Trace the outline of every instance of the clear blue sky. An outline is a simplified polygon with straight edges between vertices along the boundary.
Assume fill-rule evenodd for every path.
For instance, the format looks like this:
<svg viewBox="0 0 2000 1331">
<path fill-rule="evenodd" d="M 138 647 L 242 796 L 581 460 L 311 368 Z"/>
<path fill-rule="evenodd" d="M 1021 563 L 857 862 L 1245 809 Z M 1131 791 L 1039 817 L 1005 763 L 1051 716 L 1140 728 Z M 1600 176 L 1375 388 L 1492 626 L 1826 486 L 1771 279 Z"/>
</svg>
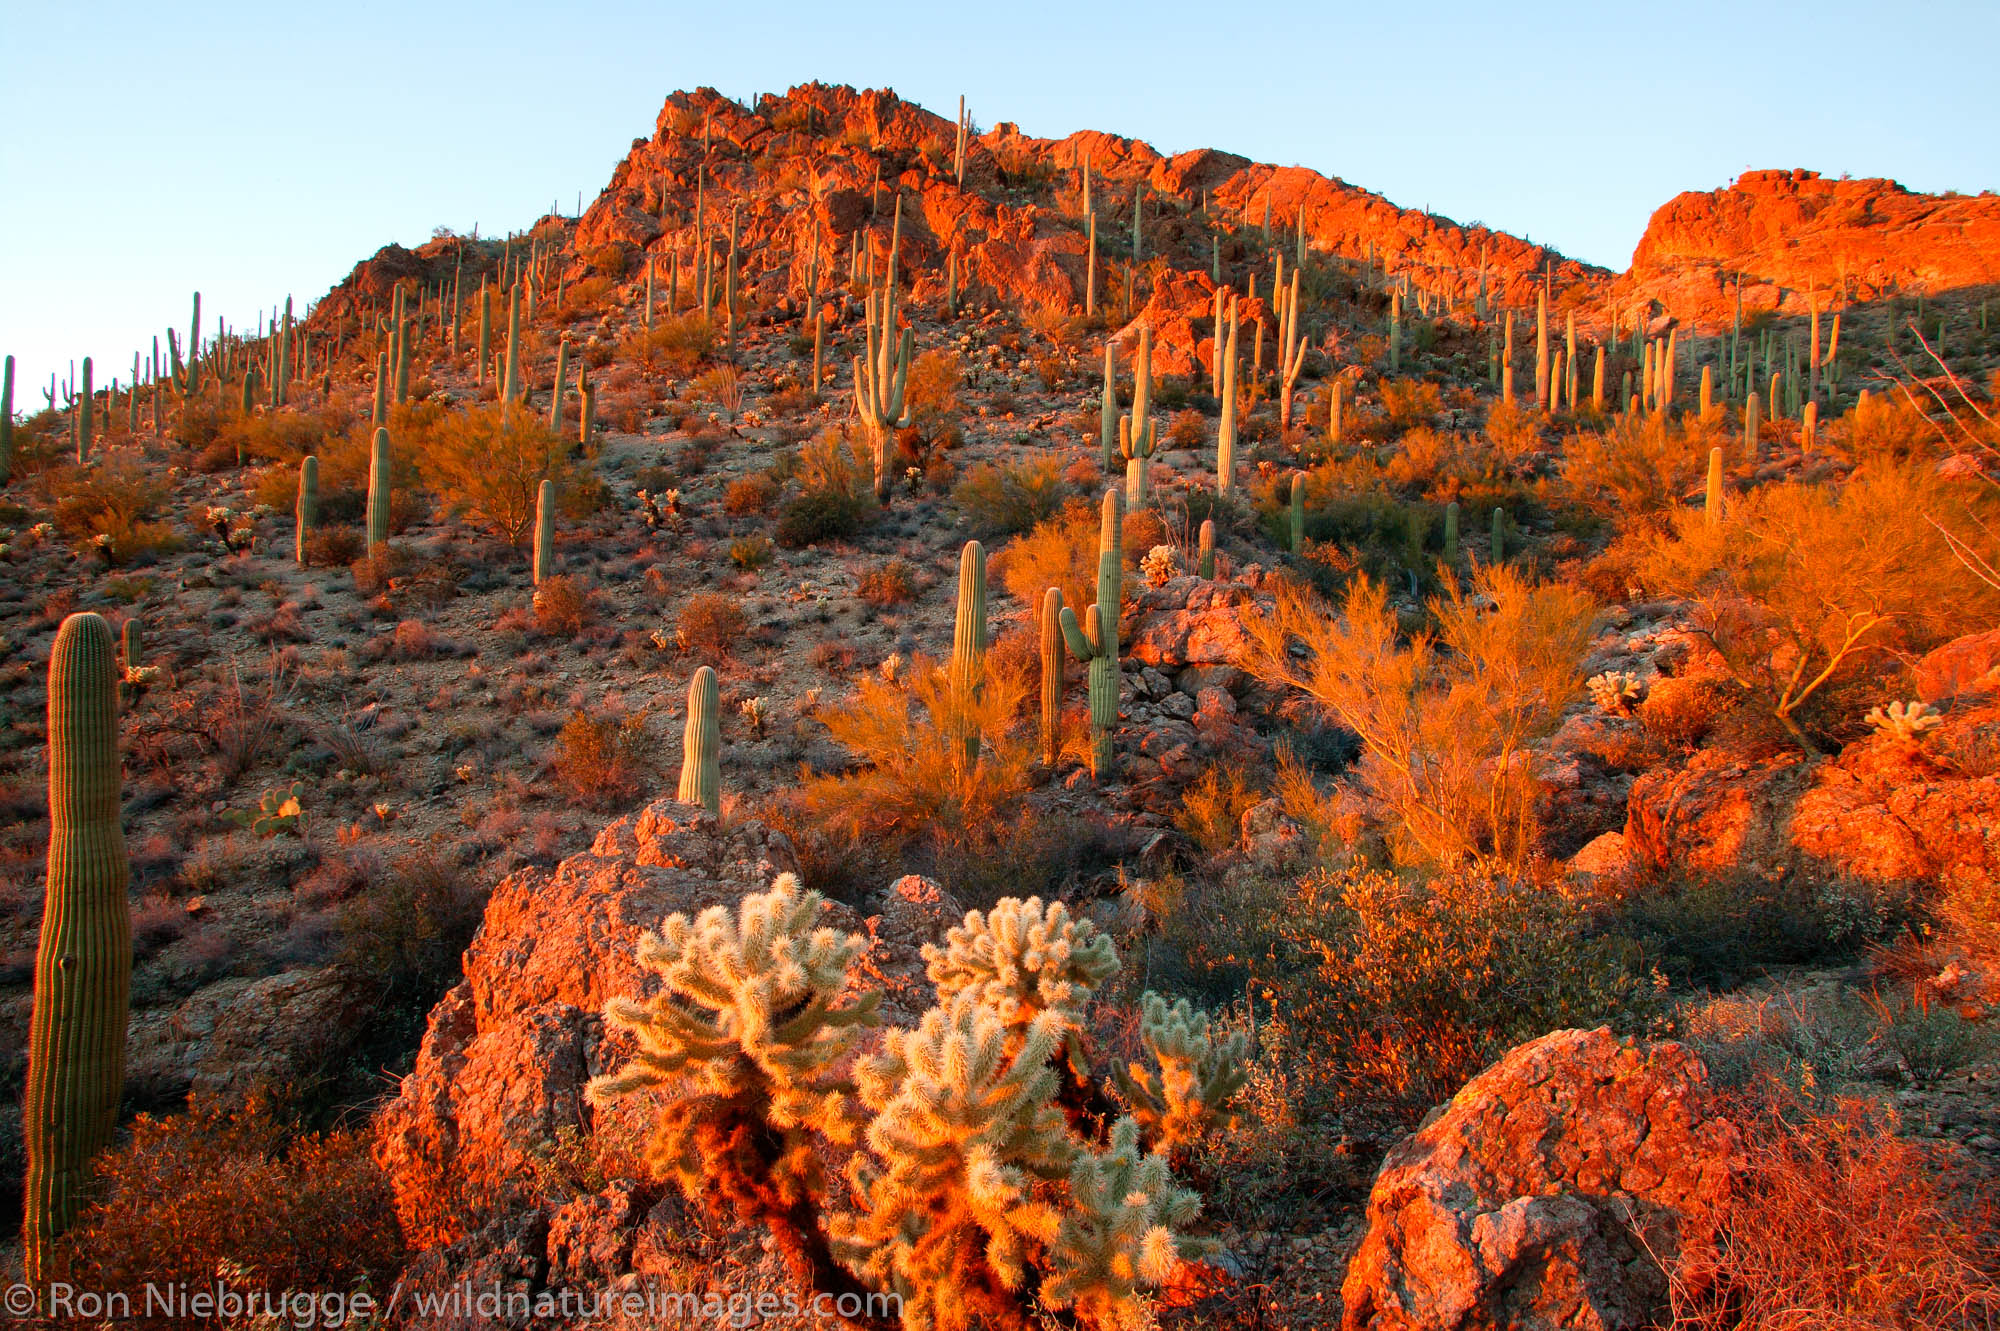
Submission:
<svg viewBox="0 0 2000 1331">
<path fill-rule="evenodd" d="M 594 193 L 672 89 L 710 85 L 738 99 L 813 79 L 892 88 L 949 118 L 962 91 L 982 128 L 1005 119 L 1044 137 L 1089 127 L 1143 138 L 1166 152 L 1207 145 L 1334 174 L 1402 203 L 1504 228 L 1602 265 L 1624 267 L 1652 209 L 1681 190 L 1717 188 L 1749 166 L 1891 176 L 1921 190 L 2000 188 L 2000 109 L 1992 95 L 2000 13 L 1997 0 L 1577 6 L 1402 0 L 1369 5 L 1081 4 L 824 3 L 578 4 L 50 4 L 0 0 L 8 51 L 0 86 L 0 347 L 20 360 L 17 408 L 38 407 L 49 372 L 90 353 L 100 380 L 130 377 L 131 354 L 171 323 L 185 329 L 190 292 L 201 289 L 208 329 L 218 312 L 240 325 L 288 294 L 312 301 L 383 242 L 420 243 L 437 225 L 497 232 Z"/>
</svg>

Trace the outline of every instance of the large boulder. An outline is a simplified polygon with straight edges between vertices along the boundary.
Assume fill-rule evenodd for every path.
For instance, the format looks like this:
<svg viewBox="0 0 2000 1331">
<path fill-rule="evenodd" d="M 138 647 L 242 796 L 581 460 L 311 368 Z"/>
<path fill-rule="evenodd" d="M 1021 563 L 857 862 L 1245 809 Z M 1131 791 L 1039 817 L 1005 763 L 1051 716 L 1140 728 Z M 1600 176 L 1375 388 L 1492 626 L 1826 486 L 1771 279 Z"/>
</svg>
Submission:
<svg viewBox="0 0 2000 1331">
<path fill-rule="evenodd" d="M 1622 1041 L 1601 1030 L 1560 1030 L 1517 1048 L 1462 1089 L 1430 1123 L 1389 1151 L 1369 1199 L 1365 1236 L 1349 1266 L 1343 1289 L 1345 1331 L 1557 1331 L 1616 1331 L 1653 1325 L 1666 1304 L 1666 1278 L 1660 1263 L 1676 1255 L 1682 1217 L 1728 1196 L 1740 1144 L 1733 1126 L 1707 1109 L 1704 1065 L 1680 1044 Z"/>
<path fill-rule="evenodd" d="M 1631 786 L 1623 841 L 1638 865 L 1655 870 L 1671 869 L 1699 876 L 1741 874 L 1775 880 L 1793 865 L 1790 825 L 1792 807 L 1809 780 L 1809 766 L 1802 752 L 1791 749 L 1755 753 L 1720 748 L 1697 751 L 1683 767 L 1656 768 L 1641 775 Z"/>
</svg>

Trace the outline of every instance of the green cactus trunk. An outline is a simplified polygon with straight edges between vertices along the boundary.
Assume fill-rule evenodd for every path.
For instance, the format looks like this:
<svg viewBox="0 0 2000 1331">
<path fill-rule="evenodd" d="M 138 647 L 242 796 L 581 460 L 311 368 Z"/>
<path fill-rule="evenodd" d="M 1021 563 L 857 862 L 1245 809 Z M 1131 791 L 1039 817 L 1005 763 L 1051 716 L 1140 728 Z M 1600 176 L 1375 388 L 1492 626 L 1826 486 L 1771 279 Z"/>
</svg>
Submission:
<svg viewBox="0 0 2000 1331">
<path fill-rule="evenodd" d="M 4 359 L 4 371 L 0 371 L 0 485 L 10 479 L 14 445 L 14 416 L 15 358 L 10 354 Z"/>
<path fill-rule="evenodd" d="M 560 435 L 562 431 L 562 399 L 568 370 L 570 346 L 568 337 L 564 336 L 559 343 L 554 381 L 551 393 L 549 428 L 551 432 Z"/>
<path fill-rule="evenodd" d="M 399 405 L 408 402 L 410 377 L 415 339 L 413 321 L 407 319 L 403 322 L 397 342 L 394 388 L 395 402 Z"/>
<path fill-rule="evenodd" d="M 1117 429 L 1119 417 L 1116 408 L 1114 349 L 1111 340 L 1107 339 L 1104 346 L 1104 369 L 1100 413 L 1101 471 L 1107 478 L 1114 474 L 1119 454 Z"/>
<path fill-rule="evenodd" d="M 719 688 L 716 674 L 711 667 L 701 666 L 690 681 L 688 696 L 688 713 L 684 734 L 684 750 L 678 797 L 681 802 L 700 805 L 712 815 L 719 816 L 720 781 L 719 776 Z"/>
<path fill-rule="evenodd" d="M 1234 489 L 1234 453 L 1237 426 L 1238 362 L 1237 352 L 1239 327 L 1238 312 L 1232 299 L 1229 312 L 1228 333 L 1225 347 L 1222 379 L 1221 412 L 1218 430 L 1217 485 L 1219 495 L 1229 495 Z"/>
<path fill-rule="evenodd" d="M 82 364 L 81 398 L 78 403 L 76 449 L 78 464 L 88 461 L 93 429 L 93 392 L 92 381 L 93 363 L 91 357 L 84 357 Z"/>
<path fill-rule="evenodd" d="M 1460 536 L 1460 505 L 1456 500 L 1447 505 L 1445 513 L 1443 542 L 1444 546 L 1443 558 L 1446 564 L 1455 568 L 1458 564 Z"/>
<path fill-rule="evenodd" d="M 1215 576 L 1215 527 L 1213 519 L 1204 519 L 1199 530 L 1198 544 L 1197 572 L 1199 577 L 1205 580 L 1212 580 Z"/>
<path fill-rule="evenodd" d="M 554 568 L 552 555 L 555 501 L 553 481 L 544 478 L 538 485 L 533 543 L 533 583 L 538 586 L 552 573 Z"/>
<path fill-rule="evenodd" d="M 296 530 L 295 537 L 295 561 L 302 567 L 307 564 L 310 538 L 317 517 L 318 461 L 316 455 L 308 455 L 302 460 L 295 509 Z"/>
<path fill-rule="evenodd" d="M 1716 446 L 1710 449 L 1707 471 L 1704 508 L 1705 524 L 1711 528 L 1720 527 L 1723 512 L 1724 461 L 1722 447 Z"/>
<path fill-rule="evenodd" d="M 511 403 L 516 400 L 519 382 L 519 363 L 521 296 L 519 285 L 510 287 L 508 325 L 508 340 L 501 389 L 501 399 L 503 403 Z"/>
<path fill-rule="evenodd" d="M 390 364 L 387 351 L 379 353 L 374 390 L 371 424 L 377 428 L 385 427 L 387 423 L 390 385 Z"/>
<path fill-rule="evenodd" d="M 479 293 L 478 325 L 476 351 L 476 363 L 477 383 L 482 387 L 486 377 L 486 369 L 491 356 L 490 340 L 491 334 L 491 292 L 483 275 Z"/>
<path fill-rule="evenodd" d="M 390 522 L 391 484 L 390 457 L 390 436 L 386 428 L 377 428 L 372 440 L 366 507 L 366 545 L 371 554 L 388 539 Z"/>
<path fill-rule="evenodd" d="M 23 1238 L 26 1277 L 34 1285 L 45 1279 L 50 1243 L 74 1221 L 89 1161 L 111 1138 L 123 1087 L 131 969 L 129 869 L 120 822 L 121 779 L 117 748 L 117 679 L 109 624 L 93 612 L 69 615 L 57 634 L 49 663 L 48 702 L 50 832 L 45 903 L 37 954 L 22 1124 L 27 1158 Z"/>
<path fill-rule="evenodd" d="M 949 674 L 953 707 L 967 710 L 975 704 L 982 681 L 986 639 L 986 600 L 985 557 L 980 541 L 967 541 L 962 549 L 952 655 Z M 953 719 L 963 749 L 965 770 L 970 771 L 978 760 L 980 736 L 968 717 L 962 716 Z"/>
<path fill-rule="evenodd" d="M 1497 566 L 1505 562 L 1505 518 L 1503 510 L 1497 506 L 1492 510 L 1491 519 L 1490 544 L 1490 555 L 1492 564 Z"/>
<path fill-rule="evenodd" d="M 1039 633 L 1042 674 L 1041 689 L 1041 737 L 1044 761 L 1051 768 L 1057 763 L 1060 745 L 1060 715 L 1064 683 L 1064 646 L 1061 626 L 1062 598 L 1059 587 L 1046 588 L 1040 612 Z"/>
<path fill-rule="evenodd" d="M 1104 780 L 1113 773 L 1115 762 L 1113 735 L 1117 721 L 1120 680 L 1118 640 L 1122 574 L 1122 512 L 1120 492 L 1116 488 L 1107 490 L 1102 503 L 1100 533 L 1098 600 L 1086 610 L 1085 623 L 1080 623 L 1073 610 L 1064 606 L 1059 613 L 1062 635 L 1071 654 L 1088 665 L 1093 779 Z"/>
<path fill-rule="evenodd" d="M 121 629 L 122 661 L 124 669 L 129 671 L 143 664 L 141 620 L 135 615 L 125 619 Z"/>
<path fill-rule="evenodd" d="M 1759 458 L 1759 430 L 1762 405 L 1758 393 L 1752 391 L 1749 395 L 1743 415 L 1743 427 L 1744 431 L 1743 444 L 1746 463 L 1754 464 Z"/>
<path fill-rule="evenodd" d="M 1289 523 L 1290 551 L 1295 555 L 1303 553 L 1304 544 L 1306 479 L 1303 473 L 1295 472 L 1291 479 L 1289 501 Z"/>
</svg>

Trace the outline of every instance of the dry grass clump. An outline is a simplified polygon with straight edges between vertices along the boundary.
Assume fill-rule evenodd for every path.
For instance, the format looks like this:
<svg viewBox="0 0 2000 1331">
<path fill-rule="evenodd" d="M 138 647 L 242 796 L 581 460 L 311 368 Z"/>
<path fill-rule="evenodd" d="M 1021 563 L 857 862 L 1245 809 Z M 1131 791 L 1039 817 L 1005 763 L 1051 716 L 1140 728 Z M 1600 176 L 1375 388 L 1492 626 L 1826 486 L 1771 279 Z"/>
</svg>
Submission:
<svg viewBox="0 0 2000 1331">
<path fill-rule="evenodd" d="M 1692 1331 L 1889 1331 L 1893 1328 L 1936 1328 L 1941 1331 L 1992 1327 L 2000 1316 L 2000 1217 L 1954 1146 L 1902 1138 L 1892 1112 L 1865 1099 L 1844 1097 L 1829 1102 L 1800 1104 L 1774 1097 L 1737 1106 L 1730 1116 L 1748 1129 L 1737 1185 L 1725 1203 L 1699 1209 L 1684 1222 L 1680 1257 L 1668 1271 L 1674 1326 Z"/>
<path fill-rule="evenodd" d="M 1362 752 L 1353 780 L 1376 808 L 1400 861 L 1440 866 L 1484 854 L 1519 866 L 1534 852 L 1537 828 L 1532 740 L 1547 732 L 1582 686 L 1580 662 L 1587 643 L 1592 607 L 1584 594 L 1562 585 L 1533 583 L 1509 566 L 1479 568 L 1465 591 L 1452 587 L 1428 606 L 1436 626 L 1404 642 L 1385 587 L 1363 576 L 1352 581 L 1337 615 L 1301 586 L 1280 587 L 1273 611 L 1249 616 L 1244 627 L 1252 645 L 1245 667 L 1264 681 L 1298 688 L 1361 740 Z"/>
</svg>

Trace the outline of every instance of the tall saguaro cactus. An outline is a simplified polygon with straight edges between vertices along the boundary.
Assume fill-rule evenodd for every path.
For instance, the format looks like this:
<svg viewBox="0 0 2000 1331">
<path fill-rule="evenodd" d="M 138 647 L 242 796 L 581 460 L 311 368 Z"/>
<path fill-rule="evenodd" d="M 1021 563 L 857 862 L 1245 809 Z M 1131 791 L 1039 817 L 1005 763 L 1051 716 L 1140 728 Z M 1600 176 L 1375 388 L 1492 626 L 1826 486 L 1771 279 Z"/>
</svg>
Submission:
<svg viewBox="0 0 2000 1331">
<path fill-rule="evenodd" d="M 684 732 L 684 754 L 678 794 L 679 801 L 701 805 L 712 815 L 719 815 L 719 719 L 720 703 L 717 676 L 712 668 L 704 665 L 696 671 L 690 682 L 688 694 L 688 714 Z"/>
<path fill-rule="evenodd" d="M 123 1085 L 131 968 L 129 868 L 120 821 L 121 778 L 116 746 L 117 680 L 112 635 L 104 618 L 88 612 L 70 615 L 59 628 L 50 659 L 47 702 L 50 832 L 45 903 L 36 961 L 23 1123 L 28 1168 L 23 1226 L 25 1270 L 30 1285 L 44 1281 L 50 1242 L 74 1221 L 89 1160 L 111 1137 Z"/>
<path fill-rule="evenodd" d="M 1112 772 L 1115 759 L 1111 734 L 1116 727 L 1120 681 L 1118 640 L 1122 574 L 1122 504 L 1118 489 L 1107 489 L 1101 511 L 1097 601 L 1087 608 L 1083 623 L 1071 608 L 1062 607 L 1059 618 L 1062 635 L 1071 654 L 1088 665 L 1092 749 L 1091 760 L 1092 777 L 1101 780 Z"/>
<path fill-rule="evenodd" d="M 295 561 L 302 567 L 307 564 L 310 535 L 317 518 L 318 476 L 318 460 L 316 455 L 308 455 L 302 460 L 295 509 Z"/>
<path fill-rule="evenodd" d="M 1290 552 L 1296 555 L 1303 552 L 1304 542 L 1306 478 L 1303 472 L 1294 472 L 1291 478 L 1289 496 L 1289 534 Z"/>
<path fill-rule="evenodd" d="M 1238 344 L 1239 322 L 1236 304 L 1232 296 L 1229 305 L 1227 340 L 1223 352 L 1221 412 L 1218 430 L 1217 485 L 1219 495 L 1229 495 L 1234 487 L 1234 453 L 1237 426 L 1238 368 Z"/>
<path fill-rule="evenodd" d="M 1158 440 L 1154 421 L 1147 421 L 1143 429 L 1137 428 L 1130 416 L 1121 416 L 1118 429 L 1120 450 L 1126 461 L 1126 502 L 1128 510 L 1136 510 L 1145 506 L 1148 500 L 1147 471 Z"/>
<path fill-rule="evenodd" d="M 10 354 L 4 359 L 4 371 L 0 371 L 0 485 L 10 479 L 14 442 L 14 410 L 15 358 Z"/>
<path fill-rule="evenodd" d="M 1108 337 L 1104 345 L 1104 365 L 1100 412 L 1100 432 L 1101 470 L 1107 478 L 1114 473 L 1118 456 L 1117 421 L 1115 378 L 1115 347 Z"/>
<path fill-rule="evenodd" d="M 544 478 L 538 486 L 533 544 L 533 561 L 532 568 L 533 584 L 539 586 L 553 571 L 553 558 L 552 554 L 555 500 L 553 481 Z"/>
<path fill-rule="evenodd" d="M 508 338 L 501 389 L 501 402 L 512 403 L 518 395 L 521 298 L 520 288 L 518 283 L 509 289 Z"/>
<path fill-rule="evenodd" d="M 93 358 L 85 357 L 82 363 L 81 395 L 77 407 L 77 433 L 76 438 L 77 460 L 80 465 L 88 460 L 93 429 Z"/>
<path fill-rule="evenodd" d="M 986 567 L 983 547 L 978 540 L 969 540 L 962 546 L 952 655 L 950 663 L 951 694 L 956 707 L 969 710 L 976 699 L 983 678 L 986 643 Z M 955 718 L 967 770 L 977 762 L 980 742 L 978 731 L 965 716 Z"/>
<path fill-rule="evenodd" d="M 907 382 L 914 355 L 914 327 L 897 332 L 896 263 L 900 237 L 900 202 L 899 198 L 885 280 L 878 289 L 872 283 L 865 303 L 866 355 L 853 360 L 854 394 L 857 412 L 869 432 L 874 451 L 876 496 L 886 506 L 892 490 L 893 432 L 907 423 L 905 400 Z"/>
<path fill-rule="evenodd" d="M 1054 767 L 1059 754 L 1060 740 L 1060 715 L 1064 682 L 1064 643 L 1061 625 L 1062 597 L 1060 588 L 1050 586 L 1045 592 L 1039 617 L 1039 637 L 1042 674 L 1040 734 L 1045 764 Z"/>
<path fill-rule="evenodd" d="M 370 552 L 387 541 L 389 535 L 391 491 L 390 435 L 387 429 L 378 427 L 374 433 L 371 449 L 366 507 L 366 544 Z"/>
</svg>

